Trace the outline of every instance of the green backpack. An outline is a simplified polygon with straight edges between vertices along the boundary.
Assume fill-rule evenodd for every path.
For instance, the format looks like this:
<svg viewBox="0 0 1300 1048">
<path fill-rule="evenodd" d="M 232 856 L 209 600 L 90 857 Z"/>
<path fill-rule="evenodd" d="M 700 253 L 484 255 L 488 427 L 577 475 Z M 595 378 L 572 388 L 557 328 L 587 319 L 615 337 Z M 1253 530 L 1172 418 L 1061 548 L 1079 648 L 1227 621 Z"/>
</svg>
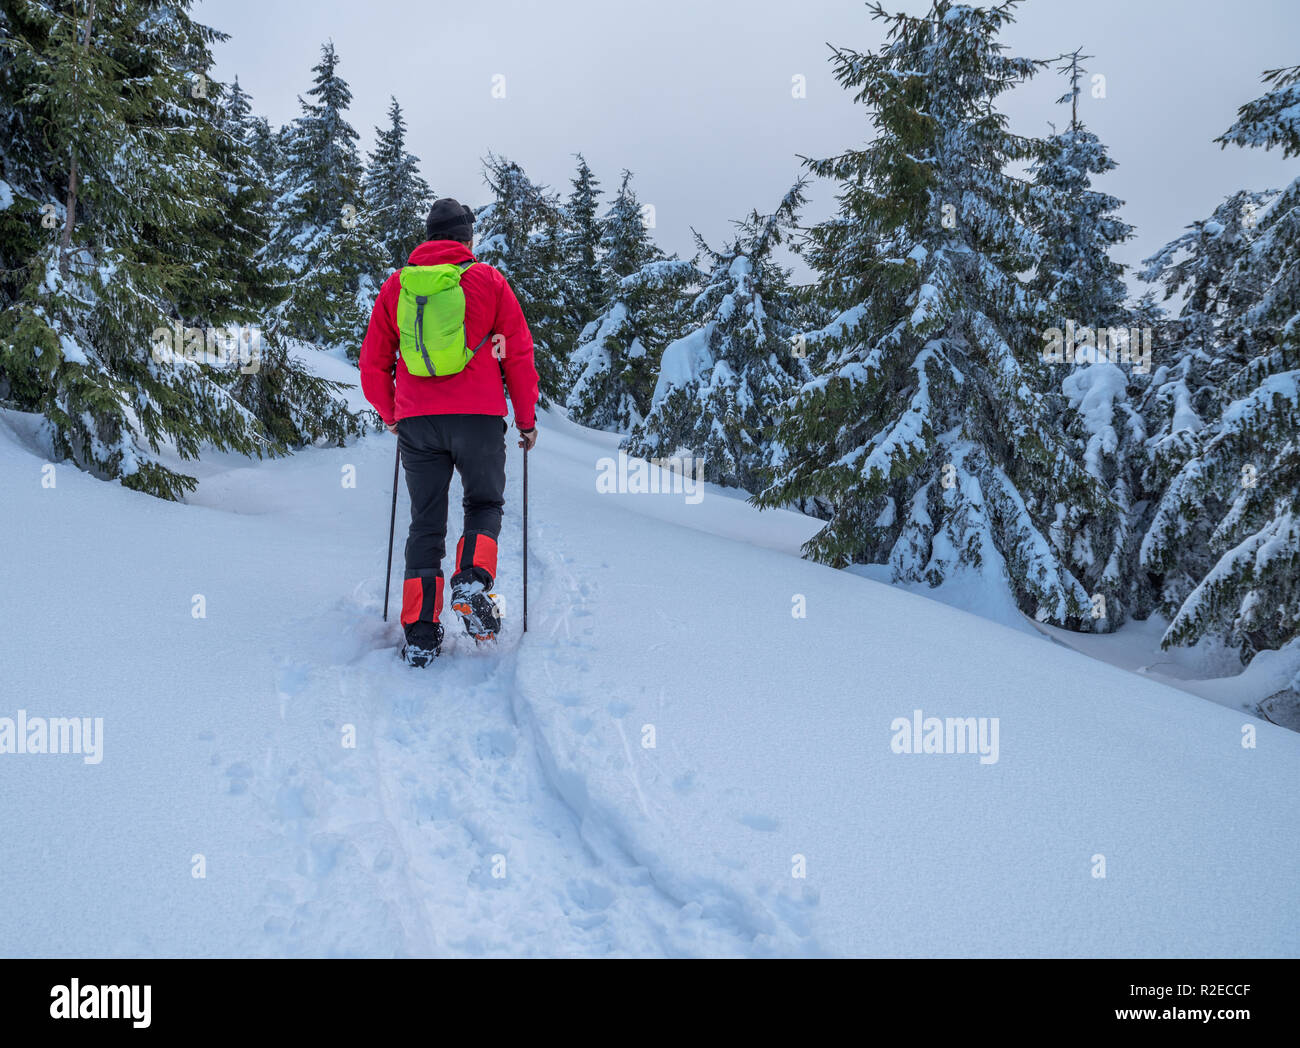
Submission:
<svg viewBox="0 0 1300 1048">
<path fill-rule="evenodd" d="M 417 377 L 448 376 L 462 371 L 489 336 L 485 336 L 473 350 L 469 349 L 465 325 L 465 296 L 460 284 L 463 274 L 474 262 L 461 264 L 444 264 L 429 266 L 406 266 L 400 272 L 400 294 L 396 317 L 400 335 L 400 353 L 409 373 Z"/>
</svg>

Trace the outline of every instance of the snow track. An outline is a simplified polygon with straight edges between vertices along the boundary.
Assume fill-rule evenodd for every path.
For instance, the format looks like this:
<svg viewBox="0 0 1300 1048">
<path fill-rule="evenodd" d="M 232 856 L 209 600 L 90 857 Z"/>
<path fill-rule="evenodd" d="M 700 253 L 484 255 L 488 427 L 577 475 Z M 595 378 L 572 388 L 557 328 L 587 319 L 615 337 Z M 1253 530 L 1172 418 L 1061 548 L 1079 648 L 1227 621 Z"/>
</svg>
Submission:
<svg viewBox="0 0 1300 1048">
<path fill-rule="evenodd" d="M 544 956 L 744 955 L 775 950 L 774 924 L 720 885 L 710 885 L 702 905 L 696 888 L 653 859 L 647 864 L 621 839 L 588 796 L 582 776 L 560 771 L 518 680 L 521 661 L 542 671 L 547 695 L 562 694 L 565 670 L 582 671 L 583 620 L 594 614 L 562 552 L 536 558 L 534 604 L 526 657 L 520 653 L 519 619 L 511 618 L 497 647 L 478 648 L 450 615 L 444 655 L 427 671 L 412 670 L 394 657 L 400 630 L 380 624 L 381 590 L 372 582 L 324 618 L 291 624 L 291 637 L 333 635 L 333 649 L 350 654 L 344 663 L 311 665 L 284 658 L 276 684 L 283 726 L 270 745 L 255 802 L 275 832 L 268 844 L 282 873 L 268 883 L 244 949 L 253 954 Z M 519 549 L 517 522 L 511 515 L 501 542 L 504 552 Z M 345 748 L 340 740 L 347 724 L 355 731 L 356 749 Z M 521 594 L 507 590 L 510 607 L 521 607 Z"/>
</svg>

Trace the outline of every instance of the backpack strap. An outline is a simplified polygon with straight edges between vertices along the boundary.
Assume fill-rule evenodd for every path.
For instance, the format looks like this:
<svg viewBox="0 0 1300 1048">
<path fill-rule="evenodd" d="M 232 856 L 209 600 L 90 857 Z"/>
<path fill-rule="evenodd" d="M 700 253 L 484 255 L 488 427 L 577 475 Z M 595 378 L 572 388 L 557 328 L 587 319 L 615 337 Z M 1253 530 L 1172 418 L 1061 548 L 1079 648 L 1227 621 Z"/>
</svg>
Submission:
<svg viewBox="0 0 1300 1048">
<path fill-rule="evenodd" d="M 483 337 L 470 353 L 470 357 L 474 356 L 483 345 L 491 336 L 492 333 L 489 327 L 488 333 Z M 470 259 L 469 261 L 459 264 L 462 274 L 470 267 L 475 264 L 476 260 Z M 466 336 L 466 343 L 468 346 L 468 339 Z"/>
<path fill-rule="evenodd" d="M 436 376 L 436 371 L 428 353 L 423 337 L 423 316 L 424 308 L 428 301 L 428 296 L 416 296 L 415 338 L 417 348 L 420 352 L 430 376 Z"/>
</svg>

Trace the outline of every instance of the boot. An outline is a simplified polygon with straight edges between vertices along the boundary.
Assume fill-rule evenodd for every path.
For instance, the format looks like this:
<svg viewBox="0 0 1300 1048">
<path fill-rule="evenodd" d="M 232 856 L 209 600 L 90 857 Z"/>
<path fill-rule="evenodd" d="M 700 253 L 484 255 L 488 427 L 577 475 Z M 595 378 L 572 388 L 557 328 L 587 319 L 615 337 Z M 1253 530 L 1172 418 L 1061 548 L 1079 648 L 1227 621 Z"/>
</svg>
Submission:
<svg viewBox="0 0 1300 1048">
<path fill-rule="evenodd" d="M 481 643 L 495 640 L 501 628 L 501 612 L 500 597 L 496 594 L 488 593 L 482 582 L 475 578 L 453 579 L 451 607 L 461 617 L 468 633 Z"/>
<path fill-rule="evenodd" d="M 406 642 L 401 653 L 403 660 L 413 667 L 422 668 L 428 665 L 439 656 L 444 635 L 443 626 L 437 622 L 416 621 L 405 627 Z"/>
</svg>

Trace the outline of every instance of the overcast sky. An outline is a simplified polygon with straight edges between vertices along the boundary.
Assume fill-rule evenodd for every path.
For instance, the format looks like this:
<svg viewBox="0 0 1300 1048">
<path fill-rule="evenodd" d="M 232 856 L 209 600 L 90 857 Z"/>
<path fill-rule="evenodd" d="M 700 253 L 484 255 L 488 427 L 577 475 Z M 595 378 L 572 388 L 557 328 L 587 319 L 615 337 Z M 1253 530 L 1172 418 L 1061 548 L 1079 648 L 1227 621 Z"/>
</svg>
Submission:
<svg viewBox="0 0 1300 1048">
<path fill-rule="evenodd" d="M 583 152 L 607 191 L 615 189 L 621 168 L 632 169 L 641 202 L 654 205 L 658 241 L 668 250 L 692 254 L 691 226 L 717 243 L 750 208 L 771 209 L 800 172 L 799 155 L 826 156 L 865 140 L 867 116 L 831 78 L 827 43 L 866 51 L 882 42 L 883 30 L 858 0 L 676 0 L 637 4 L 607 0 L 488 0 L 480 4 L 437 4 L 422 0 L 198 0 L 195 16 L 232 37 L 216 47 L 215 77 L 228 82 L 237 75 L 259 111 L 277 125 L 295 117 L 323 41 L 333 39 L 355 98 L 350 116 L 368 151 L 392 94 L 402 104 L 409 126 L 409 143 L 434 191 L 475 205 L 486 202 L 479 159 L 490 150 L 518 161 L 532 178 L 567 192 L 575 152 Z M 1083 46 L 1090 71 L 1105 75 L 1105 99 L 1083 98 L 1082 115 L 1120 165 L 1099 186 L 1126 201 L 1123 217 L 1138 228 L 1136 238 L 1117 252 L 1120 260 L 1134 265 L 1238 188 L 1282 186 L 1300 173 L 1300 163 L 1263 150 L 1221 149 L 1211 140 L 1229 126 L 1239 105 L 1261 93 L 1260 72 L 1300 61 L 1300 2 L 1276 0 L 1027 0 L 1003 40 L 1015 54 L 1046 58 Z M 1061 77 L 1048 70 L 1004 98 L 1013 131 L 1042 135 L 1068 119 Z M 821 218 L 833 209 L 833 185 L 814 184 L 806 219 Z M 886 9 L 920 13 L 930 5 L 922 0 L 886 0 Z M 806 98 L 791 96 L 794 76 L 806 78 Z"/>
</svg>

